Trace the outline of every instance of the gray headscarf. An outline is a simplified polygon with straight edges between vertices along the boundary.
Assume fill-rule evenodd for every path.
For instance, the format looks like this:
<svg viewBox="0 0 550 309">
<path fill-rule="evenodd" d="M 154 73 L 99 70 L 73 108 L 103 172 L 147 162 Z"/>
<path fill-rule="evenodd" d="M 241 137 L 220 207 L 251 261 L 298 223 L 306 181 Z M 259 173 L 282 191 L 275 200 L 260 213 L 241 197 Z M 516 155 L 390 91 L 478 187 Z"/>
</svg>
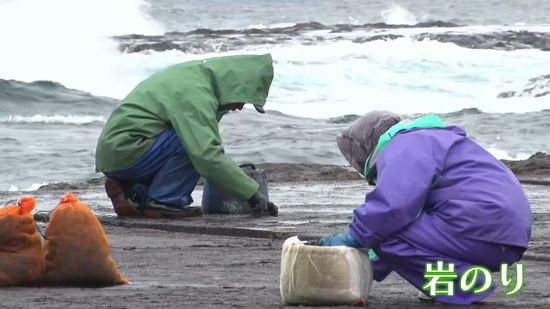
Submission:
<svg viewBox="0 0 550 309">
<path fill-rule="evenodd" d="M 339 149 L 351 166 L 362 174 L 364 171 L 364 166 L 368 157 L 375 148 L 381 135 L 394 125 L 398 123 L 401 119 L 399 115 L 390 112 L 382 111 L 373 111 L 366 114 L 357 120 L 337 137 L 337 142 Z"/>
</svg>

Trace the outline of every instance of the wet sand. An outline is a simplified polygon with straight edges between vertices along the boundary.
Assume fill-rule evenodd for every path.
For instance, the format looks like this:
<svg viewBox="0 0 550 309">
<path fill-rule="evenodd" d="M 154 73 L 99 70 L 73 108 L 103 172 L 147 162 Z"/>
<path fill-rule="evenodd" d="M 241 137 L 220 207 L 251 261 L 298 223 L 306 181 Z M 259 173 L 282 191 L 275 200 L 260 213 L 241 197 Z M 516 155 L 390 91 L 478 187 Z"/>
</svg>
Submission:
<svg viewBox="0 0 550 309">
<path fill-rule="evenodd" d="M 305 170 L 300 173 L 313 173 L 309 180 L 278 182 L 272 179 L 270 186 L 270 198 L 280 206 L 280 216 L 252 219 L 247 216 L 207 216 L 183 221 L 124 219 L 114 217 L 100 181 L 78 188 L 71 189 L 63 186 L 46 188 L 35 192 L 42 209 L 52 209 L 63 193 L 70 189 L 93 208 L 104 225 L 110 239 L 114 257 L 123 273 L 129 277 L 131 285 L 106 288 L 12 288 L 0 289 L 1 300 L 0 307 L 11 308 L 37 307 L 42 308 L 140 308 L 227 307 L 232 306 L 253 308 L 282 306 L 279 293 L 280 252 L 283 240 L 292 235 L 299 235 L 303 238 L 313 238 L 345 229 L 351 219 L 353 209 L 363 200 L 365 192 L 371 189 L 363 180 L 348 180 L 325 178 L 315 180 L 314 172 Z M 505 297 L 501 288 L 482 304 L 470 306 L 474 308 L 550 308 L 550 187 L 542 184 L 549 179 L 547 174 L 524 175 L 524 180 L 534 180 L 537 185 L 523 184 L 533 207 L 533 235 L 530 247 L 524 258 L 526 287 L 517 297 Z M 368 308 L 449 308 L 453 307 L 417 301 L 415 288 L 393 272 L 383 283 L 374 283 L 368 302 Z M 16 197 L 15 193 L 0 193 L 1 200 Z M 200 187 L 194 196 L 200 206 Z M 44 214 L 38 214 L 38 219 L 43 222 L 47 219 Z"/>
</svg>

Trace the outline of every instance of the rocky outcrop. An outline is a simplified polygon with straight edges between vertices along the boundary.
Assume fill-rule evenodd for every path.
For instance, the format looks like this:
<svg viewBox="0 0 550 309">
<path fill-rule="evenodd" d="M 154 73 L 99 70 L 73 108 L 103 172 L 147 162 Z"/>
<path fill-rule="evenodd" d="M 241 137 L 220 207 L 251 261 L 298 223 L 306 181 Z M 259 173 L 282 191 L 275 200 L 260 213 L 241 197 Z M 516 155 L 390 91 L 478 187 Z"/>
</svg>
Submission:
<svg viewBox="0 0 550 309">
<path fill-rule="evenodd" d="M 501 32 L 477 33 L 454 33 L 450 32 L 442 33 L 427 33 L 417 36 L 417 39 L 427 39 L 436 40 L 440 42 L 449 42 L 466 48 L 481 49 L 511 50 L 532 48 L 550 52 L 550 33 L 522 31 L 503 31 Z"/>
<path fill-rule="evenodd" d="M 499 98 L 522 97 L 526 96 L 533 97 L 541 97 L 545 96 L 550 95 L 550 74 L 530 79 L 523 90 L 519 91 L 508 91 L 500 93 L 497 97 Z"/>
<path fill-rule="evenodd" d="M 538 152 L 529 158 L 525 160 L 512 161 L 510 160 L 502 160 L 502 162 L 510 168 L 515 175 L 522 176 L 543 176 L 550 177 L 550 155 L 542 152 Z"/>
<path fill-rule="evenodd" d="M 244 46 L 271 45 L 280 44 L 295 41 L 305 45 L 321 44 L 325 42 L 350 40 L 359 44 L 380 40 L 388 41 L 404 37 L 400 34 L 384 33 L 384 30 L 412 28 L 424 29 L 438 27 L 449 28 L 449 31 L 437 33 L 428 32 L 416 34 L 412 38 L 419 41 L 427 39 L 453 43 L 465 48 L 509 50 L 532 48 L 543 50 L 550 50 L 550 33 L 523 31 L 499 31 L 483 33 L 468 33 L 452 32 L 453 28 L 460 25 L 441 21 L 421 22 L 415 25 L 397 25 L 381 23 L 373 23 L 360 25 L 348 24 L 325 25 L 317 22 L 300 23 L 289 27 L 235 30 L 230 29 L 224 30 L 198 29 L 187 32 L 168 32 L 163 35 L 150 36 L 133 34 L 129 35 L 115 36 L 114 39 L 119 42 L 119 47 L 122 52 L 129 53 L 153 51 L 160 52 L 170 50 L 177 50 L 187 53 L 198 53 L 228 51 L 240 49 Z M 357 33 L 350 35 L 339 35 Z"/>
<path fill-rule="evenodd" d="M 256 164 L 256 166 L 263 169 L 267 176 L 267 181 L 271 183 L 286 182 L 325 181 L 346 181 L 359 180 L 364 179 L 362 175 L 350 167 L 344 166 L 317 164 L 268 163 Z M 550 177 L 550 155 L 542 152 L 538 152 L 526 160 L 510 161 L 512 160 L 501 160 L 507 166 L 521 179 L 542 178 L 546 178 Z M 50 184 L 40 187 L 38 191 L 69 190 L 80 190 L 87 189 L 93 186 L 102 186 L 106 177 L 101 177 L 92 179 L 84 183 L 60 183 Z"/>
<path fill-rule="evenodd" d="M 352 168 L 333 165 L 309 164 L 298 164 L 276 163 L 264 163 L 257 166 L 261 168 L 266 172 L 268 182 L 290 182 L 313 181 L 336 181 L 359 180 L 364 177 Z"/>
</svg>

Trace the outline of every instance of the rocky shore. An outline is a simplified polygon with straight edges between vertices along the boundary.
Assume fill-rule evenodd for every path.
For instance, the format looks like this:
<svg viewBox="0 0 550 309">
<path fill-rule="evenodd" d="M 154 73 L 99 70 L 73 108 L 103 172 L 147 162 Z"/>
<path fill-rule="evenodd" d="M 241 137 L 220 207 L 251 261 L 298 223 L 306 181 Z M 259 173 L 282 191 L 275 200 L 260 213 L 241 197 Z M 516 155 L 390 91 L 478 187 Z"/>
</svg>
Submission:
<svg viewBox="0 0 550 309">
<path fill-rule="evenodd" d="M 379 40 L 388 41 L 410 36 L 414 40 L 420 41 L 428 39 L 446 43 L 453 43 L 464 48 L 479 49 L 509 50 L 526 49 L 538 49 L 544 51 L 550 50 L 550 34 L 543 32 L 538 32 L 522 30 L 498 30 L 480 33 L 470 33 L 457 28 L 461 25 L 439 21 L 417 23 L 413 25 L 397 25 L 381 23 L 373 23 L 360 25 L 348 24 L 325 25 L 317 22 L 301 23 L 292 26 L 276 28 L 235 30 L 229 29 L 223 30 L 201 29 L 185 32 L 168 32 L 161 35 L 147 35 L 135 34 L 115 36 L 114 40 L 118 42 L 120 51 L 125 53 L 156 52 L 171 50 L 177 50 L 187 53 L 217 52 L 235 50 L 245 46 L 283 44 L 299 40 L 303 44 L 312 45 L 330 42 L 348 40 L 360 44 Z M 413 35 L 399 33 L 395 30 L 417 29 Z M 435 32 L 426 32 L 431 28 L 441 28 Z"/>
<path fill-rule="evenodd" d="M 359 174 L 349 168 L 326 165 L 263 164 L 259 166 L 265 170 L 269 180 L 270 198 L 280 206 L 279 217 L 251 218 L 247 216 L 207 216 L 185 220 L 156 220 L 124 219 L 115 217 L 103 189 L 103 179 L 97 179 L 81 184 L 58 184 L 45 186 L 33 192 L 43 210 L 54 208 L 62 194 L 71 190 L 94 210 L 103 224 L 110 239 L 114 257 L 123 273 L 129 277 L 131 285 L 104 288 L 29 287 L 1 289 L 2 299 L 0 308 L 25 308 L 37 306 L 41 308 L 149 308 L 153 307 L 168 308 L 196 307 L 207 308 L 245 307 L 249 308 L 282 307 L 279 292 L 280 253 L 282 242 L 289 236 L 298 235 L 303 239 L 311 239 L 344 230 L 352 218 L 353 210 L 364 198 L 365 193 L 372 189 Z M 547 279 L 550 273 L 550 158 L 547 154 L 539 153 L 524 161 L 504 161 L 524 183 L 524 188 L 533 207 L 533 234 L 529 249 L 523 259 L 525 270 L 525 288 L 517 297 L 505 297 L 502 287 L 483 303 L 470 307 L 477 308 L 548 308 L 550 304 L 550 284 Z M 369 308 L 425 308 L 428 304 L 417 300 L 415 288 L 394 273 L 381 283 L 375 283 L 368 301 Z M 48 212 L 35 214 L 42 230 L 48 219 Z M 0 192 L 1 202 L 18 197 L 16 192 Z M 200 205 L 201 187 L 194 193 L 195 203 Z M 450 308 L 430 303 L 429 308 Z"/>
<path fill-rule="evenodd" d="M 364 178 L 351 167 L 333 165 L 311 164 L 273 163 L 265 163 L 256 165 L 265 171 L 269 183 L 286 182 L 319 181 L 340 181 L 359 180 Z M 521 182 L 530 183 L 550 184 L 550 155 L 543 152 L 538 152 L 525 160 L 502 160 L 503 163 L 514 172 Z M 55 183 L 42 186 L 38 189 L 39 191 L 60 190 L 79 190 L 103 184 L 106 178 L 102 177 L 92 179 L 82 183 Z"/>
<path fill-rule="evenodd" d="M 500 93 L 497 97 L 502 98 L 521 97 L 526 96 L 541 97 L 545 96 L 550 95 L 550 74 L 546 74 L 548 75 L 544 75 L 530 79 L 522 90 L 514 91 L 508 91 Z"/>
<path fill-rule="evenodd" d="M 536 183 L 537 181 L 542 184 L 550 184 L 550 155 L 542 152 L 538 152 L 529 158 L 525 160 L 512 161 L 508 160 L 503 160 L 503 163 L 508 166 L 517 177 L 524 183 Z"/>
</svg>

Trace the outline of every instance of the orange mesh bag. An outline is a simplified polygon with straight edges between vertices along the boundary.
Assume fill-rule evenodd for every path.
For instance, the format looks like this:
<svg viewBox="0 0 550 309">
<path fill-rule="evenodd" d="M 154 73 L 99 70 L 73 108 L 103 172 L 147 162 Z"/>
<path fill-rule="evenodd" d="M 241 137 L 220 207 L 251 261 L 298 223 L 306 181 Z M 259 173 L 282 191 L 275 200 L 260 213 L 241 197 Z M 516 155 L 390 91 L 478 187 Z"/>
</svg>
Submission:
<svg viewBox="0 0 550 309">
<path fill-rule="evenodd" d="M 101 286 L 108 286 L 128 283 L 127 279 L 119 270 L 111 255 L 110 245 L 102 225 L 92 211 L 72 193 L 68 193 L 61 199 L 60 203 L 51 214 L 50 221 L 45 231 L 45 243 L 43 251 L 46 271 L 45 280 L 47 284 L 54 285 Z"/>
<path fill-rule="evenodd" d="M 0 209 L 0 286 L 18 286 L 39 284 L 44 274 L 44 262 L 42 256 L 42 240 L 37 231 L 35 221 L 31 212 L 37 203 L 33 197 L 21 197 L 16 205 L 8 206 Z"/>
</svg>

